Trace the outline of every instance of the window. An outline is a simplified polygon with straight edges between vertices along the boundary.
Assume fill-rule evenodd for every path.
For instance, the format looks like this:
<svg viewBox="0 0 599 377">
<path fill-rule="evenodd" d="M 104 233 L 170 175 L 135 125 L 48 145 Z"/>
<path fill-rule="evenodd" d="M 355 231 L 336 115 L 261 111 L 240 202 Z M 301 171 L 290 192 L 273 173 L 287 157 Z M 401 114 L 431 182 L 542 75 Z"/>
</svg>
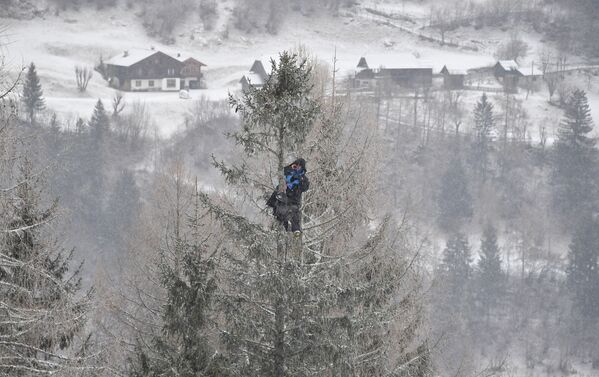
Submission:
<svg viewBox="0 0 599 377">
<path fill-rule="evenodd" d="M 148 86 L 150 87 L 154 87 L 154 80 L 149 80 L 148 82 Z"/>
<path fill-rule="evenodd" d="M 141 87 L 142 83 L 141 84 L 141 80 L 136 80 L 135 82 L 135 86 L 137 87 Z"/>
<path fill-rule="evenodd" d="M 176 86 L 176 79 L 167 79 L 167 88 L 175 88 Z"/>
<path fill-rule="evenodd" d="M 168 68 L 167 71 L 167 75 L 171 76 L 174 75 L 175 70 L 173 69 L 175 68 Z"/>
</svg>

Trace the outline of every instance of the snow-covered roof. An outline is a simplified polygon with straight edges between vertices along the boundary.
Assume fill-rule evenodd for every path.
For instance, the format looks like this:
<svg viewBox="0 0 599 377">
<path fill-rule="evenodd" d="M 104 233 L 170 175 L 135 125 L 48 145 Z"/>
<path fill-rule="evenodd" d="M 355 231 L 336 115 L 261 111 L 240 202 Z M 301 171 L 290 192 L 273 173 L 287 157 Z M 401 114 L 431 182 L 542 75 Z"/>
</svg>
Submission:
<svg viewBox="0 0 599 377">
<path fill-rule="evenodd" d="M 279 58 L 278 54 L 273 56 L 263 56 L 260 58 L 255 60 L 252 66 L 258 62 L 260 62 L 265 71 L 266 75 L 270 75 L 272 70 L 272 65 L 271 60 L 274 59 L 276 64 L 280 63 L 279 62 Z"/>
<path fill-rule="evenodd" d="M 364 61 L 369 69 L 378 69 L 382 68 L 389 69 L 403 69 L 426 68 L 433 68 L 433 64 L 429 61 L 418 59 L 410 54 L 375 54 L 371 55 L 367 55 L 362 57 L 358 63 L 358 68 L 367 68 L 360 64 Z"/>
<path fill-rule="evenodd" d="M 497 63 L 502 66 L 505 70 L 519 70 L 519 66 L 517 62 L 513 60 L 499 60 Z"/>
<path fill-rule="evenodd" d="M 189 54 L 185 53 L 176 53 L 178 54 L 171 55 L 171 56 L 180 61 L 183 62 L 187 61 L 188 59 L 192 59 L 196 61 L 202 65 L 202 66 L 206 66 L 206 64 L 205 64 Z"/>
<path fill-rule="evenodd" d="M 461 67 L 457 67 L 449 66 L 445 65 L 441 71 L 443 71 L 443 69 L 446 69 L 449 75 L 466 75 L 468 70 L 467 68 Z"/>
<path fill-rule="evenodd" d="M 255 73 L 252 72 L 248 72 L 243 75 L 241 81 L 244 77 L 251 85 L 256 85 L 260 86 L 265 84 L 261 76 Z"/>
<path fill-rule="evenodd" d="M 111 58 L 105 62 L 107 64 L 128 67 L 158 52 L 157 50 L 147 49 L 132 49 L 122 52 L 122 53 Z"/>
<path fill-rule="evenodd" d="M 122 53 L 113 57 L 106 61 L 106 64 L 128 67 L 157 53 L 160 52 L 173 58 L 181 62 L 184 62 L 190 58 L 195 60 L 199 62 L 200 64 L 205 66 L 205 64 L 199 61 L 193 57 L 189 54 L 185 53 L 178 53 L 170 54 L 163 51 L 158 50 L 154 49 L 131 49 L 125 51 Z"/>
</svg>

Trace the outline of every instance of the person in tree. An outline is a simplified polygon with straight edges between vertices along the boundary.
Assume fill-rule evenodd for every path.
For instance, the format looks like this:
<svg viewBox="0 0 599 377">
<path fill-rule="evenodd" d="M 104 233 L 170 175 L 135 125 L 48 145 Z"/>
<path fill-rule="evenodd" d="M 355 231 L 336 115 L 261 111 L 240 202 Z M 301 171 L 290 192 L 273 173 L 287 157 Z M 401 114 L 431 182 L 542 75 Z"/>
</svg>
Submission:
<svg viewBox="0 0 599 377">
<path fill-rule="evenodd" d="M 266 204 L 273 208 L 273 213 L 276 218 L 284 227 L 286 231 L 292 231 L 296 237 L 301 234 L 301 215 L 300 210 L 302 193 L 309 189 L 309 180 L 307 176 L 306 163 L 303 158 L 299 158 L 282 170 L 285 177 L 285 185 L 274 191 Z"/>
</svg>

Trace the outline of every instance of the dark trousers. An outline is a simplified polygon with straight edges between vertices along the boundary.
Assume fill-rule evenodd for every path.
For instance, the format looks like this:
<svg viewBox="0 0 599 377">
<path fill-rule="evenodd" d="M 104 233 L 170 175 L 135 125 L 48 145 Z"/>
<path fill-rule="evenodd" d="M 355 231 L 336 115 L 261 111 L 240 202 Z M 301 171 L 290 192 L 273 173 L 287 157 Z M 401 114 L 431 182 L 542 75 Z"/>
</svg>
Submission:
<svg viewBox="0 0 599 377">
<path fill-rule="evenodd" d="M 291 204 L 287 204 L 279 202 L 275 208 L 275 214 L 276 218 L 280 221 L 285 228 L 286 231 L 301 231 L 300 225 L 301 221 L 301 216 L 300 209 L 299 205 Z"/>
</svg>

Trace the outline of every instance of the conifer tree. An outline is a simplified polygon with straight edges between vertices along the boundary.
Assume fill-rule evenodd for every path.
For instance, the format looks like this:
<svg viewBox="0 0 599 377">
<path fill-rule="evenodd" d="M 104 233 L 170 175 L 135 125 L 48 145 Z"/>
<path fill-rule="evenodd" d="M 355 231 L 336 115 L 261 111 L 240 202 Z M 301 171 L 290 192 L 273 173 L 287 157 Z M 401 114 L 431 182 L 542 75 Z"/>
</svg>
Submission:
<svg viewBox="0 0 599 377">
<path fill-rule="evenodd" d="M 0 332 L 2 336 L 2 346 L 0 350 L 0 374 L 13 376 L 48 375 L 70 368 L 76 369 L 84 366 L 82 359 L 78 359 L 72 349 L 77 335 L 85 325 L 90 305 L 90 294 L 79 294 L 81 280 L 79 275 L 80 267 L 69 272 L 73 251 L 65 253 L 57 239 L 52 237 L 51 225 L 57 218 L 57 202 L 45 207 L 42 203 L 43 182 L 40 174 L 34 174 L 31 163 L 26 160 L 21 164 L 19 174 L 12 180 L 6 180 L 8 172 L 2 171 L 2 182 L 12 182 L 14 187 L 3 192 L 3 208 L 0 218 L 3 231 L 0 237 L 0 295 L 2 299 L 2 309 L 0 313 Z"/>
<path fill-rule="evenodd" d="M 461 228 L 462 224 L 471 218 L 473 212 L 472 207 L 472 198 L 469 192 L 468 183 L 468 179 L 461 161 L 460 157 L 455 157 L 450 163 L 448 168 L 441 178 L 441 187 L 437 199 L 439 211 L 437 222 L 442 229 L 455 231 Z"/>
<path fill-rule="evenodd" d="M 87 145 L 87 151 L 85 151 L 84 165 L 82 173 L 86 182 L 86 195 L 83 200 L 86 205 L 85 213 L 86 217 L 92 224 L 96 222 L 103 209 L 103 202 L 105 189 L 104 176 L 106 145 L 110 124 L 109 118 L 106 112 L 102 101 L 98 100 L 95 106 L 91 120 L 89 122 L 89 137 Z"/>
<path fill-rule="evenodd" d="M 431 320 L 433 334 L 437 338 L 442 337 L 446 343 L 442 352 L 444 356 L 448 357 L 448 362 L 443 368 L 446 375 L 458 375 L 457 371 L 461 370 L 464 357 L 472 352 L 468 345 L 472 338 L 471 329 L 471 302 L 472 297 L 471 290 L 472 283 L 471 250 L 466 236 L 460 232 L 454 232 L 447 241 L 442 256 L 442 260 L 436 270 L 431 299 Z"/>
<path fill-rule="evenodd" d="M 483 182 L 487 179 L 490 161 L 490 156 L 492 149 L 491 143 L 495 126 L 495 120 L 493 110 L 493 104 L 489 102 L 485 93 L 484 92 L 480 100 L 476 105 L 474 112 L 474 126 L 473 155 L 473 164 L 478 175 Z"/>
<path fill-rule="evenodd" d="M 451 303 L 455 304 L 457 310 L 463 312 L 465 307 L 465 303 L 468 298 L 469 283 L 472 277 L 471 256 L 471 249 L 467 238 L 463 233 L 457 232 L 447 241 L 446 246 L 443 252 L 443 259 L 438 271 L 440 277 L 447 291 L 447 300 Z"/>
<path fill-rule="evenodd" d="M 160 309 L 161 323 L 161 331 L 156 333 L 146 342 L 140 342 L 129 359 L 129 376 L 134 377 L 162 376 L 181 377 L 223 377 L 227 376 L 226 359 L 211 344 L 208 330 L 214 320 L 213 303 L 217 287 L 217 275 L 215 271 L 215 255 L 218 250 L 211 247 L 211 237 L 202 237 L 202 214 L 196 185 L 194 201 L 187 226 L 177 223 L 182 229 L 173 229 L 166 244 L 168 248 L 160 251 L 161 262 L 158 266 L 161 276 L 160 283 L 166 294 L 163 305 Z M 186 228 L 190 231 L 186 233 L 182 228 Z"/>
<path fill-rule="evenodd" d="M 576 215 L 581 213 L 587 209 L 596 205 L 596 181 L 595 176 L 597 172 L 596 165 L 597 160 L 596 139 L 590 135 L 593 129 L 593 124 L 586 94 L 583 90 L 575 90 L 570 97 L 566 105 L 565 116 L 560 125 L 558 132 L 558 139 L 555 144 L 552 174 L 552 181 L 554 189 L 554 203 L 559 212 L 566 215 L 566 220 L 570 220 Z"/>
<path fill-rule="evenodd" d="M 599 317 L 599 226 L 596 220 L 592 216 L 587 213 L 587 215 L 582 216 L 574 234 L 569 248 L 567 274 L 568 285 L 572 293 L 574 303 L 578 313 L 590 323 L 596 322 Z"/>
<path fill-rule="evenodd" d="M 23 87 L 22 100 L 24 104 L 29 120 L 33 124 L 35 121 L 35 116 L 37 112 L 41 111 L 45 108 L 45 104 L 42 87 L 36 70 L 35 64 L 32 62 L 29 67 L 25 79 Z"/>
<path fill-rule="evenodd" d="M 93 114 L 91 119 L 89 123 L 91 140 L 91 145 L 95 147 L 95 148 L 99 148 L 105 140 L 109 131 L 110 125 L 110 121 L 102 101 L 99 98 L 94 108 Z"/>
<path fill-rule="evenodd" d="M 491 311 L 497 304 L 501 297 L 503 292 L 505 279 L 501 267 L 501 262 L 500 251 L 497 242 L 497 231 L 490 223 L 484 229 L 480 252 L 480 258 L 478 262 L 476 274 L 478 299 L 482 306 L 483 313 L 486 317 L 488 322 Z"/>
<path fill-rule="evenodd" d="M 314 100 L 310 83 L 310 64 L 284 52 L 272 68 L 272 76 L 262 89 L 251 89 L 240 99 L 231 98 L 231 103 L 241 115 L 241 130 L 230 135 L 244 150 L 241 166 L 216 163 L 231 186 L 244 200 L 235 196 L 201 196 L 203 204 L 220 224 L 226 245 L 221 269 L 228 271 L 227 286 L 220 299 L 226 321 L 222 326 L 222 339 L 227 348 L 228 370 L 235 375 L 283 377 L 317 375 L 409 375 L 418 372 L 423 377 L 431 373 L 426 344 L 416 347 L 417 329 L 422 318 L 417 299 L 419 287 L 418 279 L 405 259 L 407 251 L 404 231 L 397 228 L 389 216 L 380 220 L 374 230 L 368 229 L 368 191 L 359 191 L 370 181 L 359 173 L 374 171 L 365 161 L 365 147 L 354 148 L 356 158 L 341 150 L 329 150 L 330 134 L 341 135 L 342 123 L 334 122 L 336 116 L 326 117 L 314 128 L 320 104 Z M 259 199 L 273 191 L 273 181 L 280 181 L 286 155 L 303 151 L 315 174 L 304 205 L 305 220 L 303 239 L 294 242 L 270 216 L 264 217 Z M 350 145 L 375 145 L 371 141 L 358 143 Z M 346 163 L 354 169 L 350 172 L 342 168 Z M 345 186 L 347 181 L 356 182 L 356 187 Z M 326 192 L 337 192 L 337 196 L 328 196 Z"/>
</svg>

